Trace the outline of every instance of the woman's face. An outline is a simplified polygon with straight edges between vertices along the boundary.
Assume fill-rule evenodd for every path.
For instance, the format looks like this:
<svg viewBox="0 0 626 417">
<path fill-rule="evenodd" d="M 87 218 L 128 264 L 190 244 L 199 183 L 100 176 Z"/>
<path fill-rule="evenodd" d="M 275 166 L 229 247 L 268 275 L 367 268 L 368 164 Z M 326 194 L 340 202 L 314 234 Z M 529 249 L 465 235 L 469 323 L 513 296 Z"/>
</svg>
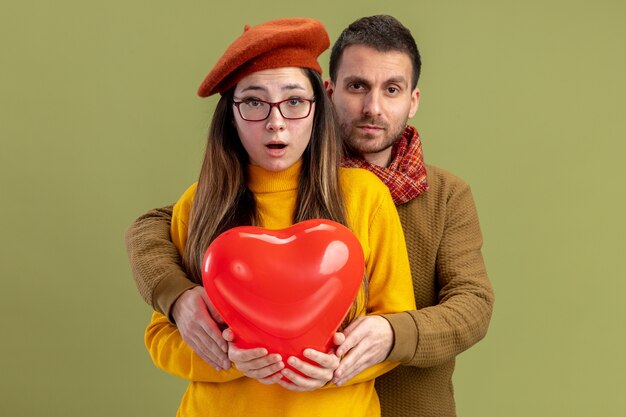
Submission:
<svg viewBox="0 0 626 417">
<path fill-rule="evenodd" d="M 301 158 L 309 142 L 311 136 L 315 107 L 315 103 L 311 103 L 311 112 L 307 117 L 299 119 L 286 119 L 279 111 L 279 107 L 271 106 L 269 115 L 265 120 L 257 121 L 243 120 L 241 111 L 249 120 L 249 114 L 257 115 L 258 108 L 267 106 L 259 101 L 274 103 L 294 98 L 280 106 L 282 111 L 288 117 L 300 114 L 299 105 L 305 108 L 310 104 L 296 99 L 314 99 L 313 87 L 302 68 L 286 67 L 255 72 L 239 81 L 234 90 L 234 102 L 243 102 L 239 105 L 240 109 L 234 108 L 234 121 L 240 139 L 249 157 L 250 163 L 271 171 L 281 171 L 287 169 Z"/>
</svg>

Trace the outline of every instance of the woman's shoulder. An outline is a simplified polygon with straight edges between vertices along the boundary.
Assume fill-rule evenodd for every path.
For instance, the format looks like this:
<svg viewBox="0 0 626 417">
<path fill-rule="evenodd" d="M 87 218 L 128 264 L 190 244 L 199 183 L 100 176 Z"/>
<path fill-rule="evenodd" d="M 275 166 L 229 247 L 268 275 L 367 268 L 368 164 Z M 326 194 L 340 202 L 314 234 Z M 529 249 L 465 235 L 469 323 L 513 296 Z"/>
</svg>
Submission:
<svg viewBox="0 0 626 417">
<path fill-rule="evenodd" d="M 363 168 L 352 168 L 340 167 L 340 176 L 343 186 L 350 187 L 350 188 L 366 190 L 370 189 L 378 192 L 388 190 L 384 183 L 373 173 Z"/>
<path fill-rule="evenodd" d="M 362 201 L 379 201 L 385 199 L 392 199 L 388 188 L 376 175 L 365 169 L 359 168 L 346 168 L 342 167 L 340 170 L 340 176 L 342 191 L 347 201 L 353 200 Z"/>
<path fill-rule="evenodd" d="M 191 207 L 193 203 L 197 188 L 197 182 L 190 185 L 187 189 L 178 200 L 175 204 L 173 210 L 173 217 L 183 218 L 185 222 L 191 210 Z"/>
<path fill-rule="evenodd" d="M 187 200 L 191 199 L 192 201 L 195 194 L 198 186 L 198 182 L 195 182 L 189 186 L 182 195 L 179 200 L 179 201 L 183 200 Z"/>
<path fill-rule="evenodd" d="M 361 168 L 342 168 L 340 172 L 342 191 L 348 223 L 353 231 L 363 242 L 367 242 L 371 233 L 377 233 L 384 229 L 390 230 L 399 225 L 398 215 L 392 197 L 388 188 L 376 175 L 369 171 Z"/>
</svg>

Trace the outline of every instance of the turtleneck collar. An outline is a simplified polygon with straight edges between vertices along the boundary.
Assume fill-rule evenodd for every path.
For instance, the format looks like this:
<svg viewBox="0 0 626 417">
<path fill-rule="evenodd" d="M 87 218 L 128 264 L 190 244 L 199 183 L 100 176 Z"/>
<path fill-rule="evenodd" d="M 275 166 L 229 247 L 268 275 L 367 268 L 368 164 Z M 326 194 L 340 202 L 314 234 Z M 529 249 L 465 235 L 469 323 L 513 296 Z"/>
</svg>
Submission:
<svg viewBox="0 0 626 417">
<path fill-rule="evenodd" d="M 251 191 L 256 194 L 261 193 L 268 193 L 293 190 L 297 190 L 302 163 L 301 159 L 285 170 L 276 172 L 266 170 L 261 167 L 253 165 L 248 165 L 248 186 Z"/>
</svg>

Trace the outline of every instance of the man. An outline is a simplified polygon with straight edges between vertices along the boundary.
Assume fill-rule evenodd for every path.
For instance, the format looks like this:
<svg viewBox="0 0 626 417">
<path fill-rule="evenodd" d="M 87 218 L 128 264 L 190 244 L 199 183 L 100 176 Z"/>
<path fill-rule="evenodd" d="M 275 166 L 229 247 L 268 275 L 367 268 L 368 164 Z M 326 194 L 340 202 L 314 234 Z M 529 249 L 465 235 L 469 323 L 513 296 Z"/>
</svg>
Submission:
<svg viewBox="0 0 626 417">
<path fill-rule="evenodd" d="M 423 163 L 420 139 L 415 128 L 405 124 L 417 111 L 420 95 L 417 85 L 421 64 L 419 53 L 412 35 L 400 22 L 389 16 L 374 16 L 357 20 L 342 32 L 331 53 L 328 92 L 336 108 L 342 136 L 351 154 L 343 162 L 345 166 L 360 167 L 373 171 L 389 188 L 401 219 L 410 260 L 417 310 L 381 316 L 369 316 L 358 319 L 344 331 L 346 338 L 336 351 L 342 359 L 332 382 L 341 385 L 362 370 L 384 360 L 399 361 L 403 365 L 377 379 L 376 388 L 380 397 L 383 416 L 455 416 L 452 379 L 456 356 L 483 338 L 487 331 L 494 299 L 481 254 L 482 239 L 474 203 L 468 185 L 448 172 Z M 138 219 L 127 231 L 127 246 L 138 288 L 148 303 L 177 323 L 183 338 L 199 355 L 218 369 L 230 367 L 226 354 L 226 345 L 212 316 L 217 318 L 202 288 L 191 282 L 176 264 L 180 259 L 169 239 L 170 207 L 151 211 Z"/>
</svg>

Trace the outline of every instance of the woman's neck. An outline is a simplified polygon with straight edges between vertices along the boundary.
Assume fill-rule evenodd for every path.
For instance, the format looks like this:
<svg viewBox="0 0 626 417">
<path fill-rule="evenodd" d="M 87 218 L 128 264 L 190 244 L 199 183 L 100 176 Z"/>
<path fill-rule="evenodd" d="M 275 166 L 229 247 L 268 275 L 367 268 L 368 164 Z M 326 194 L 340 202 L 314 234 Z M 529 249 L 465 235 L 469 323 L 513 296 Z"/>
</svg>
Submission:
<svg viewBox="0 0 626 417">
<path fill-rule="evenodd" d="M 252 165 L 248 165 L 248 186 L 253 193 L 267 193 L 291 190 L 297 189 L 303 160 L 299 160 L 287 169 L 280 171 L 269 171 L 258 166 Z"/>
</svg>

